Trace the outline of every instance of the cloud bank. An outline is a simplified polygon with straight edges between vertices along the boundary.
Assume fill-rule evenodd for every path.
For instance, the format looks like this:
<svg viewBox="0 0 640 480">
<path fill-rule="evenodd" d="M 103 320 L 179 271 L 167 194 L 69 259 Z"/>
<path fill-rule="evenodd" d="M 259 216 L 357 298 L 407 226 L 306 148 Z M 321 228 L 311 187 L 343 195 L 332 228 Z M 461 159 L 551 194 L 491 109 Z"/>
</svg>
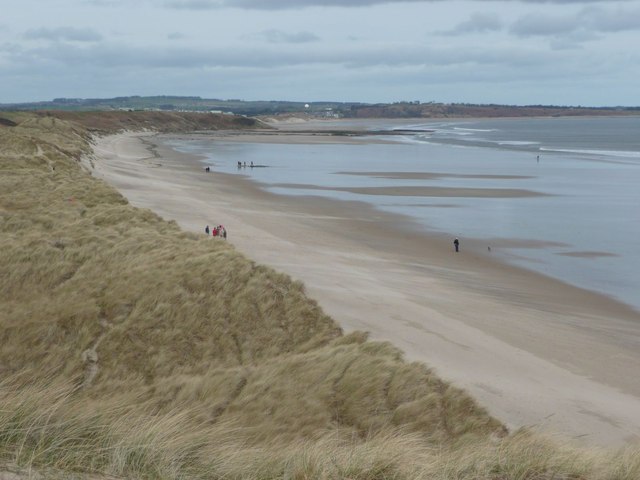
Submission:
<svg viewBox="0 0 640 480">
<path fill-rule="evenodd" d="M 635 45 L 640 44 L 640 0 L 158 0 L 66 0 L 62 2 L 23 0 L 4 10 L 0 26 L 0 75 L 3 80 L 0 102 L 82 96 L 95 97 L 173 93 L 221 98 L 332 100 L 375 102 L 408 99 L 501 103 L 608 105 L 640 105 L 636 80 L 640 74 L 640 56 Z"/>
<path fill-rule="evenodd" d="M 168 8 L 202 10 L 226 8 L 233 8 L 265 10 L 299 9 L 313 7 L 340 7 L 344 8 L 367 7 L 378 5 L 420 3 L 425 4 L 443 2 L 448 0 L 167 0 L 162 3 Z M 562 5 L 603 3 L 608 0 L 496 0 L 504 2 L 516 2 L 534 4 L 553 4 Z M 635 0 L 617 0 L 621 2 L 630 2 Z M 486 0 L 471 0 L 480 3 Z"/>
</svg>

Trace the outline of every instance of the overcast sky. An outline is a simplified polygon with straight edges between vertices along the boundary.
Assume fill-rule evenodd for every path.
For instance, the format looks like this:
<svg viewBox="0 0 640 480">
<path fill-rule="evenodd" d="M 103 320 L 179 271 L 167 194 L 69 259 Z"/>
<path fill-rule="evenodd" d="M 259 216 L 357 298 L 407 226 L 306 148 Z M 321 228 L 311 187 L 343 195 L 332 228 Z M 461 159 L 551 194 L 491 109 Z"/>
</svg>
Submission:
<svg viewBox="0 0 640 480">
<path fill-rule="evenodd" d="M 580 105 L 587 106 L 640 105 L 640 0 L 412 0 L 408 1 L 378 0 L 0 0 L 0 103 L 50 100 L 57 97 L 90 98 L 136 95 L 195 95 L 209 98 L 263 100 L 391 102 L 405 100 L 483 103 Z"/>
</svg>

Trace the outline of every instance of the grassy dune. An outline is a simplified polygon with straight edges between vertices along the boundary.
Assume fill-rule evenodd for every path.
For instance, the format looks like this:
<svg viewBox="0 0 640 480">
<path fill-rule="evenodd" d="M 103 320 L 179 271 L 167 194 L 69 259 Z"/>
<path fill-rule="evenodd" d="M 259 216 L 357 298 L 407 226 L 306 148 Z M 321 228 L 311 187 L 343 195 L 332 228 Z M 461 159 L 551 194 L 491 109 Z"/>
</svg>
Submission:
<svg viewBox="0 0 640 480">
<path fill-rule="evenodd" d="M 134 115 L 125 113 L 83 113 L 64 120 L 57 115 L 3 114 L 0 130 L 0 470 L 44 472 L 44 478 L 194 478 L 511 479 L 640 479 L 640 456 L 637 451 L 584 452 L 523 432 L 509 434 L 464 392 L 440 380 L 425 365 L 404 362 L 400 351 L 387 343 L 369 342 L 363 333 L 346 334 L 305 294 L 303 285 L 267 267 L 254 264 L 225 242 L 185 232 L 149 211 L 132 208 L 120 194 L 82 169 L 80 159 L 91 151 L 89 132 L 109 133 L 122 128 L 194 129 L 194 119 L 185 114 Z M 256 124 L 227 117 L 201 114 L 209 128 L 254 128 Z"/>
</svg>

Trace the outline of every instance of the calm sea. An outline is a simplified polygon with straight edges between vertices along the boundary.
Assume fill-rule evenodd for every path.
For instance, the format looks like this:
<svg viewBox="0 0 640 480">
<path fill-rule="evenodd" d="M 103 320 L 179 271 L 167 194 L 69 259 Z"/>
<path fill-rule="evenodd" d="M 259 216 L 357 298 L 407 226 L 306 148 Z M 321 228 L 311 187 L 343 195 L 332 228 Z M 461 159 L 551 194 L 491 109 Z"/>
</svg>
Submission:
<svg viewBox="0 0 640 480">
<path fill-rule="evenodd" d="M 640 117 L 498 119 L 435 121 L 357 121 L 368 128 L 427 130 L 432 132 L 396 136 L 393 144 L 319 144 L 293 145 L 226 142 L 204 138 L 186 141 L 171 140 L 170 144 L 178 150 L 206 155 L 205 163 L 218 171 L 247 175 L 275 193 L 287 195 L 320 195 L 336 199 L 365 201 L 383 210 L 412 216 L 425 230 L 443 232 L 474 244 L 492 246 L 492 253 L 509 262 L 549 275 L 578 286 L 607 294 L 640 309 Z M 547 195 L 515 198 L 480 198 L 374 195 L 351 193 L 330 188 L 381 187 L 386 186 L 424 186 L 530 190 Z M 370 176 L 365 172 L 421 173 L 442 174 L 431 178 L 408 179 L 406 175 Z M 237 161 L 262 167 L 237 169 Z M 312 189 L 318 186 L 329 188 L 325 190 Z"/>
</svg>

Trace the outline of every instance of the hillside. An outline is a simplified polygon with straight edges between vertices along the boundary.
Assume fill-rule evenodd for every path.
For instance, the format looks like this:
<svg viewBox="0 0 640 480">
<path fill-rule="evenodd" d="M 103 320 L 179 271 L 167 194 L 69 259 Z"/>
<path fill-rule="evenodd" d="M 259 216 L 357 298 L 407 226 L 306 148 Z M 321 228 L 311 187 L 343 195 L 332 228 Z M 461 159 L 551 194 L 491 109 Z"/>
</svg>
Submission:
<svg viewBox="0 0 640 480">
<path fill-rule="evenodd" d="M 163 132 L 188 132 L 204 130 L 230 130 L 252 128 L 271 128 L 265 124 L 255 119 L 234 115 L 188 112 L 173 112 L 139 111 L 128 112 L 118 111 L 105 112 L 93 111 L 46 111 L 44 112 L 35 112 L 37 116 L 51 117 L 80 124 L 90 132 L 100 134 L 110 133 L 122 130 L 142 130 L 146 129 Z"/>
<path fill-rule="evenodd" d="M 637 115 L 640 111 L 636 108 L 623 108 L 601 107 L 595 108 L 583 107 L 530 105 L 526 106 L 458 104 L 398 102 L 394 104 L 362 105 L 352 107 L 349 116 L 360 118 L 492 118 L 515 117 L 547 117 L 570 116 L 583 116 L 596 115 L 600 116 L 621 115 Z"/>
<path fill-rule="evenodd" d="M 617 107 L 613 106 L 593 107 L 542 105 L 494 105 L 408 101 L 389 103 L 377 103 L 318 101 L 305 102 L 264 100 L 258 101 L 248 101 L 237 99 L 228 100 L 181 96 L 132 96 L 101 99 L 71 99 L 61 98 L 50 101 L 14 104 L 0 104 L 0 110 L 8 110 L 39 111 L 44 110 L 76 112 L 89 111 L 116 112 L 124 110 L 138 111 L 187 112 L 231 112 L 239 115 L 277 117 L 286 116 L 305 116 L 325 118 L 427 118 L 561 116 L 608 115 L 636 115 L 640 113 L 640 107 Z M 157 125 L 166 124 L 164 120 Z"/>
<path fill-rule="evenodd" d="M 303 285 L 271 269 L 251 262 L 227 242 L 185 232 L 149 211 L 133 208 L 118 192 L 83 169 L 81 159 L 91 152 L 92 134 L 128 129 L 183 131 L 191 129 L 255 128 L 257 124 L 242 117 L 151 113 L 67 114 L 0 114 L 0 344 L 0 470 L 19 472 L 40 471 L 45 478 L 88 478 L 89 473 L 124 478 L 186 478 L 533 479 L 640 479 L 640 455 L 635 451 L 600 453 L 581 451 L 521 432 L 509 434 L 464 392 L 437 378 L 426 365 L 404 362 L 401 352 L 390 344 L 368 341 L 364 333 L 345 334 L 305 293 Z"/>
</svg>

